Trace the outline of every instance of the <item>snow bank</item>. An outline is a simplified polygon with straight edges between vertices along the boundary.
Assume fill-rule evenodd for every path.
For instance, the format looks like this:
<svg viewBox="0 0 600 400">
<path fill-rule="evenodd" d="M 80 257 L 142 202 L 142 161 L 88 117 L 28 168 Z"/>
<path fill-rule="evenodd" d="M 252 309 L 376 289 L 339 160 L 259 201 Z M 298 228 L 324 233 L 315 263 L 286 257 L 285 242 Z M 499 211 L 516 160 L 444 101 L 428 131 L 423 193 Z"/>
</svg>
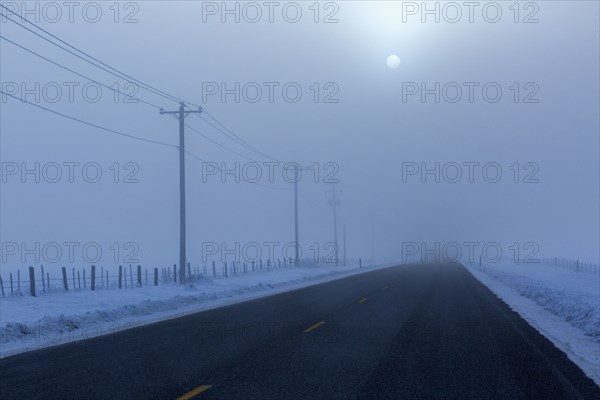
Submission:
<svg viewBox="0 0 600 400">
<path fill-rule="evenodd" d="M 473 264 L 467 266 L 471 273 L 559 348 L 591 378 L 600 386 L 600 275 L 559 268 L 546 264 L 514 264 L 507 261 L 480 266 Z"/>
<path fill-rule="evenodd" d="M 54 291 L 37 297 L 19 296 L 0 298 L 0 357 L 49 346 L 110 334 L 116 335 L 125 329 L 260 297 L 266 296 L 352 275 L 390 266 L 395 264 L 383 264 L 377 266 L 360 268 L 356 265 L 333 267 L 328 266 L 284 268 L 219 279 L 201 279 L 184 287 L 176 284 L 169 284 L 151 287 L 63 292 Z"/>
</svg>

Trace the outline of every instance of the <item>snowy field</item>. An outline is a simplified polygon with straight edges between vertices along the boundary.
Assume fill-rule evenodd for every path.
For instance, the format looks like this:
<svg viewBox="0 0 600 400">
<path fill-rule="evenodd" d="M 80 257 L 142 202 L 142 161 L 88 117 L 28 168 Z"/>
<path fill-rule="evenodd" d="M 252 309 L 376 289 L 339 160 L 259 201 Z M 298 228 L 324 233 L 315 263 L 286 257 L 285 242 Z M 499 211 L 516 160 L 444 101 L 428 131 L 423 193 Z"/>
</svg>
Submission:
<svg viewBox="0 0 600 400">
<path fill-rule="evenodd" d="M 480 266 L 476 264 L 466 265 L 472 274 L 517 312 L 535 328 L 550 340 L 560 349 L 592 379 L 600 386 L 600 275 L 588 272 L 580 272 L 543 263 L 523 263 L 499 262 Z"/>
<path fill-rule="evenodd" d="M 174 283 L 163 285 L 128 289 L 88 290 L 66 292 L 58 291 L 36 296 L 9 296 L 0 298 L 0 357 L 31 350 L 109 334 L 115 335 L 125 329 L 239 302 L 296 289 L 348 276 L 394 265 L 394 263 L 360 268 L 356 265 L 331 267 L 319 266 L 274 269 L 270 271 L 259 271 L 236 277 L 198 280 L 184 287 Z"/>
</svg>

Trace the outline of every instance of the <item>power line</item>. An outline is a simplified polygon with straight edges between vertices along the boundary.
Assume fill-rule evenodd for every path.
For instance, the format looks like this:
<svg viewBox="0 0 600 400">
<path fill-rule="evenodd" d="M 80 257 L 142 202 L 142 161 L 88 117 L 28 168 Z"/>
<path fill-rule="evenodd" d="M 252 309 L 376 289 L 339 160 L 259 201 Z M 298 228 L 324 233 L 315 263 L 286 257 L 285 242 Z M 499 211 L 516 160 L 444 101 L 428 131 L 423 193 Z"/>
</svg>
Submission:
<svg viewBox="0 0 600 400">
<path fill-rule="evenodd" d="M 198 130 L 186 123 L 184 123 L 184 125 L 195 133 L 222 148 L 230 152 L 248 160 L 258 163 L 258 161 L 238 152 L 229 148 L 226 146 L 214 140 L 208 136 L 202 133 Z"/>
<path fill-rule="evenodd" d="M 2 13 L 0 15 L 4 17 L 20 27 L 26 30 L 82 60 L 112 75 L 124 80 L 131 80 L 136 82 L 142 86 L 142 88 L 172 101 L 180 102 L 184 102 L 196 107 L 200 106 L 172 95 L 143 82 L 111 66 L 60 38 L 23 17 L 22 15 L 15 12 L 0 4 L 1 7 L 11 13 L 20 17 L 22 21 L 26 22 L 41 31 L 76 51 L 97 62 L 97 64 L 73 52 L 32 30 L 12 19 Z M 242 145 L 248 149 L 274 161 L 282 162 L 281 161 L 265 153 L 248 143 L 228 128 L 209 113 L 205 111 L 207 115 L 217 123 L 222 128 L 219 128 L 200 116 L 207 123 L 224 135 Z"/>
<path fill-rule="evenodd" d="M 46 111 L 83 124 L 105 131 L 118 135 L 142 141 L 165 146 L 175 148 L 179 146 L 171 144 L 152 140 L 129 134 L 95 124 L 69 115 L 56 111 L 20 98 L 0 90 L 0 93 L 22 102 Z M 242 178 L 243 181 L 247 183 L 275 190 L 290 190 L 290 188 L 284 188 L 264 185 L 257 182 L 252 182 Z M 204 159 L 191 152 L 186 150 L 185 153 L 198 160 L 207 163 Z M 222 170 L 216 165 L 217 170 L 221 172 Z"/>
<path fill-rule="evenodd" d="M 130 79 L 146 87 L 145 89 L 161 96 L 177 102 L 182 100 L 130 76 L 107 64 L 85 52 L 58 37 L 25 18 L 21 15 L 0 4 L 0 6 L 9 12 L 18 16 L 24 21 L 62 43 L 100 64 L 116 72 L 122 76 L 119 76 L 112 72 L 78 55 L 30 29 L 1 13 L 0 14 L 17 25 L 56 46 L 85 61 L 100 68 L 113 75 L 117 76 L 121 79 L 128 80 L 124 78 Z"/>
<path fill-rule="evenodd" d="M 51 44 L 88 63 L 120 79 L 127 80 L 129 79 L 138 83 L 145 89 L 153 93 L 173 101 L 182 102 L 186 101 L 163 91 L 141 81 L 103 62 L 97 58 L 74 46 L 15 12 L 0 4 L 1 7 L 10 13 L 18 16 L 25 22 L 76 51 L 88 57 L 89 59 L 83 57 L 30 29 L 2 13 L 0 15 L 4 17 L 18 26 L 30 32 Z M 216 126 L 202 116 L 198 116 L 212 127 L 225 136 L 252 151 L 265 157 L 275 161 L 282 162 L 251 145 L 228 128 L 209 113 L 205 111 L 208 116 L 220 126 Z M 159 109 L 162 108 L 155 104 L 123 93 L 98 81 L 70 69 L 59 63 L 53 61 L 6 38 L 2 37 L 5 40 L 22 49 L 66 70 L 100 85 L 108 88 L 116 93 L 133 98 L 141 102 Z M 26 101 L 25 102 L 45 110 L 70 119 L 114 133 L 118 132 L 72 117 L 66 115 Z M 255 160 L 233 150 L 213 140 L 186 124 L 193 131 L 221 147 L 229 151 L 242 157 L 256 162 Z M 132 135 L 123 134 L 141 140 L 151 141 L 145 139 L 136 137 Z M 196 105 L 191 102 L 186 102 L 192 105 Z M 15 97 L 14 96 L 6 94 L 11 97 Z"/>
<path fill-rule="evenodd" d="M 242 181 L 243 181 L 249 184 L 275 190 L 291 190 L 291 188 L 287 188 L 275 186 L 270 186 L 256 182 L 249 181 L 242 177 L 240 177 Z M 204 163 L 208 163 L 209 162 L 205 160 L 193 153 L 186 150 L 185 152 L 192 157 Z M 217 165 L 215 165 L 215 166 L 219 172 L 222 172 L 222 169 Z"/>
<path fill-rule="evenodd" d="M 85 75 L 71 69 L 21 45 L 1 35 L 0 38 L 23 50 L 40 58 L 52 64 L 57 66 L 106 88 L 127 98 L 127 97 L 131 98 L 158 109 L 162 109 L 162 107 L 129 94 L 124 93 L 119 90 L 105 84 Z M 186 123 L 185 126 L 187 127 L 197 134 L 228 151 L 251 161 L 257 162 L 257 161 L 225 146 L 209 137 Z M 209 123 L 210 125 L 214 127 L 215 126 Z"/>
<path fill-rule="evenodd" d="M 5 37 L 0 34 L 0 38 L 14 45 L 48 62 L 64 69 L 83 78 L 95 83 L 123 96 L 131 98 L 140 101 L 140 102 L 151 106 L 160 109 L 161 107 L 155 104 L 138 98 L 132 95 L 126 94 L 120 91 L 100 82 L 96 80 L 71 69 L 61 64 L 47 58 Z"/>
<path fill-rule="evenodd" d="M 242 145 L 248 149 L 256 153 L 274 161 L 282 162 L 282 161 L 263 152 L 255 147 L 251 145 L 241 138 L 219 121 L 207 111 L 204 112 L 222 128 L 217 127 L 209 121 L 201 116 L 198 116 L 201 118 L 208 124 L 232 140 Z"/>
<path fill-rule="evenodd" d="M 178 146 L 172 144 L 156 141 L 133 135 L 125 133 L 115 130 L 108 128 L 74 117 L 62 113 L 45 107 L 28 101 L 17 97 L 0 90 L 0 93 L 15 99 L 51 113 L 55 114 L 74 121 L 99 129 L 108 132 L 118 135 L 123 136 L 142 141 L 152 143 L 169 147 L 178 148 Z"/>
</svg>

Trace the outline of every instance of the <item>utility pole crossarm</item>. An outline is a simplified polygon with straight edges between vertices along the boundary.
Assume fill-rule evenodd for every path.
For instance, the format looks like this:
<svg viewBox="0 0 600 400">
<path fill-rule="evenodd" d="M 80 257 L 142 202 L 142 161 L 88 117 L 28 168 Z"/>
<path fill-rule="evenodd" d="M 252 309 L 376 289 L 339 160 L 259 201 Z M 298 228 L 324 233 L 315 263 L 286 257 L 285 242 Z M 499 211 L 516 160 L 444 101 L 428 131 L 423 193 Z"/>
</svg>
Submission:
<svg viewBox="0 0 600 400">
<path fill-rule="evenodd" d="M 185 153 L 184 130 L 185 125 L 184 121 L 186 116 L 192 113 L 201 113 L 202 109 L 186 111 L 185 108 L 185 104 L 181 102 L 178 111 L 166 111 L 162 109 L 159 111 L 161 115 L 167 114 L 176 115 L 179 121 L 179 149 L 180 155 L 179 159 L 180 169 L 180 264 L 180 271 L 179 278 L 181 284 L 185 284 L 186 252 L 186 228 L 185 205 Z"/>
<path fill-rule="evenodd" d="M 203 111 L 204 110 L 200 107 L 198 107 L 198 110 L 194 110 L 184 111 L 184 117 L 185 117 L 191 113 L 202 113 Z M 165 111 L 165 110 L 161 108 L 159 112 L 161 114 L 174 114 L 178 115 L 180 114 L 180 110 L 172 111 Z"/>
</svg>

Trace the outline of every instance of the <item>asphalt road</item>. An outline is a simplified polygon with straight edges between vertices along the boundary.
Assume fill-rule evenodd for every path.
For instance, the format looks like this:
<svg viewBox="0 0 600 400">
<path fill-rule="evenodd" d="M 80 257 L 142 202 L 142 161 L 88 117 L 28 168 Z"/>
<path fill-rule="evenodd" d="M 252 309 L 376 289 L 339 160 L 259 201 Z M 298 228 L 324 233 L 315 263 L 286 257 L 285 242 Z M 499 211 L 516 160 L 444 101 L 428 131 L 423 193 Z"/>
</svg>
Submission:
<svg viewBox="0 0 600 400">
<path fill-rule="evenodd" d="M 600 389 L 557 349 L 459 265 L 406 265 L 366 273 L 286 293 L 195 314 L 85 341 L 25 353 L 0 360 L 0 395 L 1 399 L 175 399 L 180 397 L 198 399 L 490 399 L 600 399 Z"/>
</svg>

